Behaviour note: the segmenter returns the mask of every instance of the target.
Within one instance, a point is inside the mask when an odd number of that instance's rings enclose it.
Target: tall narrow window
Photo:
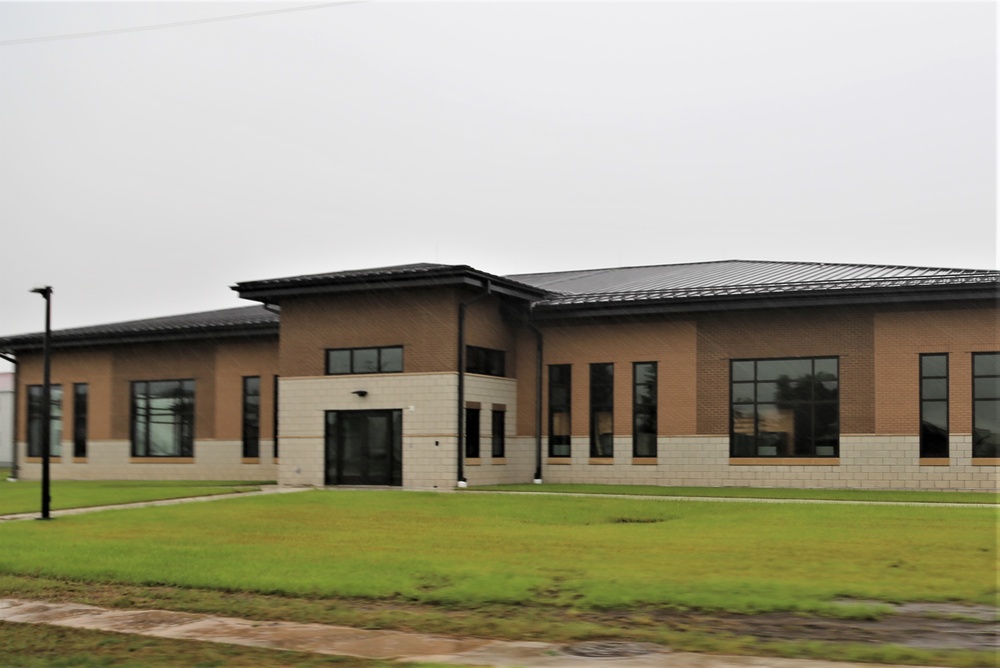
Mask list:
[[[243,458],[259,458],[260,424],[260,378],[256,376],[243,377],[242,422]]]
[[[279,376],[274,374],[273,378],[272,409],[273,419],[272,423],[273,433],[273,458],[278,461],[279,455]]]
[[[973,353],[973,423],[972,456],[982,458],[1000,458],[1000,352]]]
[[[549,365],[549,457],[571,457],[570,433],[571,370],[571,365]]]
[[[492,412],[492,427],[491,456],[494,458],[505,458],[505,409],[494,408]]]
[[[947,458],[949,454],[948,354],[921,354],[920,362],[920,458]]]
[[[88,385],[84,383],[74,383],[73,388],[73,441],[74,445],[73,456],[79,458],[87,457],[88,400]]]
[[[832,358],[799,358],[731,361],[731,457],[837,457],[839,450],[839,359]]]
[[[657,457],[657,362],[638,362],[633,364],[633,457]]]
[[[466,409],[465,439],[466,443],[466,458],[480,458],[480,409],[468,407]]]
[[[590,365],[590,456],[596,458],[604,458],[613,457],[613,405],[614,365],[610,363],[598,363]]]
[[[167,380],[163,381],[138,381],[132,383],[131,420],[131,449],[133,457],[193,457],[193,448],[195,384],[193,380]]]
[[[30,385],[28,389],[28,457],[41,457],[44,452],[42,447],[44,422],[43,385]],[[62,434],[62,385],[50,385],[50,420],[49,427],[50,443],[49,452],[50,456],[59,456],[61,451],[60,446]]]

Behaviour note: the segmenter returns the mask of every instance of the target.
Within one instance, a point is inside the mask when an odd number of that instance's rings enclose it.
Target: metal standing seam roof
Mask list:
[[[656,300],[694,300],[711,297],[767,295],[771,294],[938,286],[989,285],[1000,286],[1000,272],[992,270],[939,268],[928,267],[733,260],[721,261],[513,275],[509,278],[558,293],[536,303],[543,306],[577,305]]]
[[[770,295],[889,290],[932,287],[979,287],[1000,297],[1000,271],[906,266],[728,260],[722,261],[494,276],[465,265],[448,265],[424,263],[262,280],[236,284],[234,290],[247,291],[304,286],[333,284],[360,290],[380,281],[394,283],[400,279],[438,277],[453,279],[468,277],[496,281],[514,290],[521,297],[532,296],[535,306],[553,309],[664,301],[694,303],[719,297],[750,298]],[[120,341],[148,341],[234,335],[277,335],[280,316],[262,305],[243,307],[53,331],[53,343],[67,345],[83,345]],[[4,337],[0,337],[0,352],[41,348],[42,332]]]
[[[52,331],[52,342],[58,344],[86,344],[101,341],[128,339],[133,340],[156,340],[164,338],[191,338],[201,336],[217,335],[224,332],[255,334],[278,333],[279,315],[261,305],[227,309],[67,329]],[[39,332],[0,338],[0,350],[32,349],[42,346],[43,333]]]

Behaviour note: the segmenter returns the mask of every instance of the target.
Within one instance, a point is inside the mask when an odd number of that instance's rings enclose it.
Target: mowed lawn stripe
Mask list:
[[[76,579],[323,596],[391,598],[458,605],[517,602],[584,607],[624,607],[641,604],[694,607],[745,612],[773,610],[834,611],[833,599],[845,596],[892,601],[943,600],[996,603],[995,510],[983,508],[714,503],[595,498],[442,494],[438,493],[313,491],[292,495],[240,498],[205,504],[113,511],[42,522],[9,523],[0,527],[0,572],[44,575]]]

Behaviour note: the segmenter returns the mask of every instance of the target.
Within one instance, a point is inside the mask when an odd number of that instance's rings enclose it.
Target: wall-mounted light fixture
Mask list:
[[[365,390],[357,390],[351,393],[363,398],[367,396],[368,392]]]

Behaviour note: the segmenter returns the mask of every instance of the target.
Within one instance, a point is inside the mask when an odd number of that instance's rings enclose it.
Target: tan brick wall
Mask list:
[[[914,436],[842,435],[839,462],[826,466],[784,465],[735,465],[728,463],[729,439],[723,436],[660,437],[658,445],[659,455],[656,465],[634,465],[617,442],[613,466],[589,464],[586,456],[587,438],[573,440],[573,456],[569,464],[544,464],[543,477],[546,483],[644,484],[666,486],[713,486],[936,490],[990,491],[1000,490],[1000,466],[972,466],[970,436],[952,436],[952,452],[967,454],[953,456],[948,466],[921,466],[918,454],[918,439]]]
[[[874,411],[875,391],[873,349],[873,315],[867,308],[802,308],[794,310],[741,311],[701,315],[698,320],[698,420],[696,433],[703,435],[729,435],[730,360],[794,357],[838,356],[840,379],[840,416],[842,433],[873,433],[875,424]]]
[[[632,433],[632,404],[633,362],[658,362],[658,430],[663,435],[692,434],[696,430],[697,350],[697,333],[693,321],[662,319],[608,323],[575,323],[563,325],[545,325],[542,329],[544,337],[543,400],[543,432],[547,434],[548,396],[548,365],[572,364],[572,435],[587,438],[584,453],[589,452],[589,388],[591,363],[614,363],[614,434],[628,435]],[[518,434],[526,436],[534,433],[535,413],[535,335],[527,329],[521,329],[518,340],[521,352],[517,369],[519,408]],[[574,441],[574,453],[578,449]],[[628,451],[631,455],[630,438]]]
[[[285,377],[322,376],[325,372],[325,349],[340,348],[404,345],[404,372],[411,373],[454,371],[457,365],[457,292],[451,289],[428,289],[407,291],[375,291],[365,294],[337,295],[288,299],[282,302],[280,356],[281,375]]]
[[[89,441],[87,460],[76,460],[67,456],[60,457],[49,466],[53,481],[66,480],[243,480],[272,481],[277,479],[277,466],[271,458],[271,440],[262,440],[260,463],[242,463],[242,441],[195,440],[192,463],[171,463],[151,461],[147,463],[130,463],[130,442],[126,440]],[[26,480],[38,480],[41,476],[41,464],[24,462],[26,443],[18,443],[20,455],[19,477]],[[63,452],[71,452],[71,441],[63,441]],[[59,492],[58,485],[53,485],[52,496],[57,499]]]
[[[325,468],[324,438],[325,434],[325,410],[402,409],[403,485],[408,488],[451,489],[457,480],[457,457],[455,448],[457,397],[457,374],[415,374],[405,373],[297,378],[281,378],[279,394],[279,419],[281,427],[279,482],[286,485],[323,485]],[[368,391],[366,398],[351,393],[359,388]]]
[[[972,352],[1000,351],[1000,311],[995,304],[968,304],[950,308],[894,309],[875,314],[875,391],[876,422],[874,432],[881,434],[919,434],[919,354],[924,353],[949,353],[949,396],[950,428],[951,434],[972,434]]]

